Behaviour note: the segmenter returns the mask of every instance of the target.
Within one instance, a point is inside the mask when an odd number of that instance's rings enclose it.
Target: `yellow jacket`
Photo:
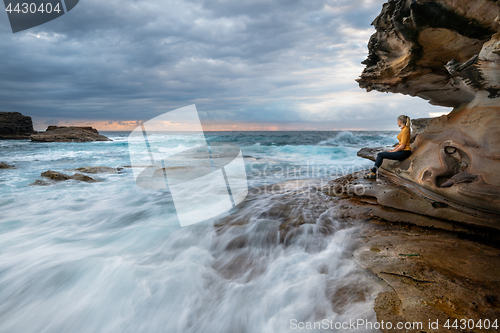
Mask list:
[[[397,138],[400,144],[403,143],[405,146],[404,151],[411,150],[410,145],[410,129],[406,126],[402,128],[400,133],[397,136]]]

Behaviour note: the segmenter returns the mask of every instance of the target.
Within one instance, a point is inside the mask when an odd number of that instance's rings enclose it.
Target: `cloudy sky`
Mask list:
[[[168,0],[81,0],[72,11],[53,21],[13,35],[6,12],[0,14],[0,111],[19,111],[33,118],[36,130],[44,129],[48,124],[75,125],[91,124],[101,130],[131,130],[137,120],[146,120],[168,111],[192,104],[196,105],[206,129],[219,130],[317,130],[362,129],[397,130],[396,116],[406,114],[413,118],[428,117],[430,113],[450,112],[447,108],[431,106],[424,100],[401,95],[366,91],[359,88],[355,80],[364,68],[360,63],[367,57],[367,43],[374,29],[370,24],[379,13],[384,0]]]

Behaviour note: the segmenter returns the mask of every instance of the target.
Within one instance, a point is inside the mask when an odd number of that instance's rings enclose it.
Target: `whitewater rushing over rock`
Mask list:
[[[37,143],[26,141],[0,141],[0,151],[3,162],[16,167],[0,171],[0,331],[5,332],[213,332],[290,332],[290,322],[347,321],[359,318],[375,323],[374,299],[382,289],[380,281],[353,261],[352,251],[364,238],[361,226],[338,215],[337,200],[317,190],[330,179],[366,168],[371,162],[354,158],[362,143],[375,140],[374,144],[382,145],[395,140],[395,132],[272,132],[208,133],[208,141],[235,142],[242,148],[251,189],[247,200],[224,216],[185,228],[180,228],[169,192],[145,190],[135,185],[133,175],[128,165],[127,133],[104,133],[114,141],[79,143]],[[48,170],[70,175],[78,171],[99,181],[89,183],[69,179],[40,186],[28,186]],[[167,140],[171,151],[191,145],[187,136],[169,137],[154,135],[151,140]]]

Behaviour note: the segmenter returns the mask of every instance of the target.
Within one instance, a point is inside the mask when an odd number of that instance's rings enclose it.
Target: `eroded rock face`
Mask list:
[[[374,309],[378,319],[393,322],[423,322],[423,327],[406,330],[406,332],[456,332],[459,330],[445,328],[444,324],[449,319],[452,323],[455,319],[468,318],[477,322],[486,318],[497,318],[500,314],[500,305],[498,283],[500,257],[495,246],[459,238],[452,233],[397,225],[372,222],[364,226],[362,242],[354,254],[355,260],[363,267],[371,271],[387,284],[387,288],[376,297]],[[439,320],[439,328],[428,330],[428,320],[432,322]],[[385,332],[390,333],[404,330],[381,329]]]
[[[45,132],[41,132],[37,134],[31,136],[31,141],[44,142],[79,142],[102,141],[113,141],[105,136],[99,134],[97,130],[91,127],[67,127],[49,126]]]
[[[16,140],[29,139],[30,135],[35,134],[31,117],[22,115],[21,113],[15,112],[0,112],[0,139],[11,139]]]
[[[416,119],[411,119],[411,142],[413,142],[417,135],[424,131],[429,122],[434,118],[418,118]]]
[[[498,72],[500,40],[498,18],[500,11],[499,1],[481,0],[445,0],[433,1],[391,0],[384,5],[381,13],[372,23],[377,30],[368,43],[369,56],[363,63],[366,67],[358,81],[360,87],[368,91],[375,90],[386,92],[401,93],[426,99],[432,104],[453,107],[457,107],[474,99],[477,91],[483,90],[488,91],[490,98],[497,98],[500,88]]]
[[[500,2],[493,0],[391,0],[383,6],[382,12],[373,23],[377,32],[370,38],[368,59],[363,62],[366,67],[358,81],[360,88],[418,96],[438,105],[455,108],[447,115],[412,123],[412,155],[404,161],[384,161],[377,180],[364,180],[357,174],[336,179],[323,188],[324,193],[341,199],[339,213],[348,218],[390,222],[382,229],[369,225],[365,243],[356,254],[358,262],[388,283],[388,290],[378,295],[375,305],[378,319],[410,322],[425,319],[444,321],[451,318],[478,318],[498,315],[498,247],[463,239],[470,237],[485,243],[497,244],[500,237],[500,71]],[[376,149],[363,149],[357,155],[374,160]],[[412,226],[411,232],[397,229],[397,225]],[[405,254],[419,254],[411,259],[400,257]]]
[[[384,162],[384,167],[403,178],[410,180],[433,192],[467,206],[500,214],[500,106],[476,104],[472,103],[457,109],[449,114],[432,120],[427,127],[416,139],[412,147],[413,154],[407,159],[401,162]]]
[[[384,170],[379,170],[379,177],[375,180],[363,179],[362,172],[336,179],[328,183],[322,190],[326,195],[342,199],[339,209],[340,216],[362,220],[376,219],[398,223],[407,223],[426,228],[439,229],[462,233],[475,235],[496,240],[500,239],[498,219],[498,214],[478,210],[451,200],[443,196],[423,188],[419,185]]]
[[[383,6],[382,12],[373,23],[378,31],[370,38],[368,59],[364,61],[366,67],[358,81],[361,87],[370,90],[408,94],[430,100],[431,104],[455,107],[450,114],[412,126],[413,131],[420,131],[411,145],[413,154],[403,162],[385,161],[382,167],[396,175],[420,185],[423,189],[468,207],[500,214],[500,111],[500,5],[499,1],[479,0],[447,0],[429,1],[391,0]],[[370,158],[370,152],[364,151],[361,156]]]

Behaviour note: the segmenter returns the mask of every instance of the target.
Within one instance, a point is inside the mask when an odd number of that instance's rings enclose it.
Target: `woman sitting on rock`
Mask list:
[[[397,136],[399,143],[393,150],[386,152],[382,152],[377,154],[375,165],[372,169],[370,173],[366,174],[364,178],[371,179],[376,179],[377,175],[377,170],[381,165],[384,159],[397,160],[401,161],[407,158],[411,155],[410,140],[410,116],[402,115],[397,118],[398,126],[401,128],[401,132]]]

